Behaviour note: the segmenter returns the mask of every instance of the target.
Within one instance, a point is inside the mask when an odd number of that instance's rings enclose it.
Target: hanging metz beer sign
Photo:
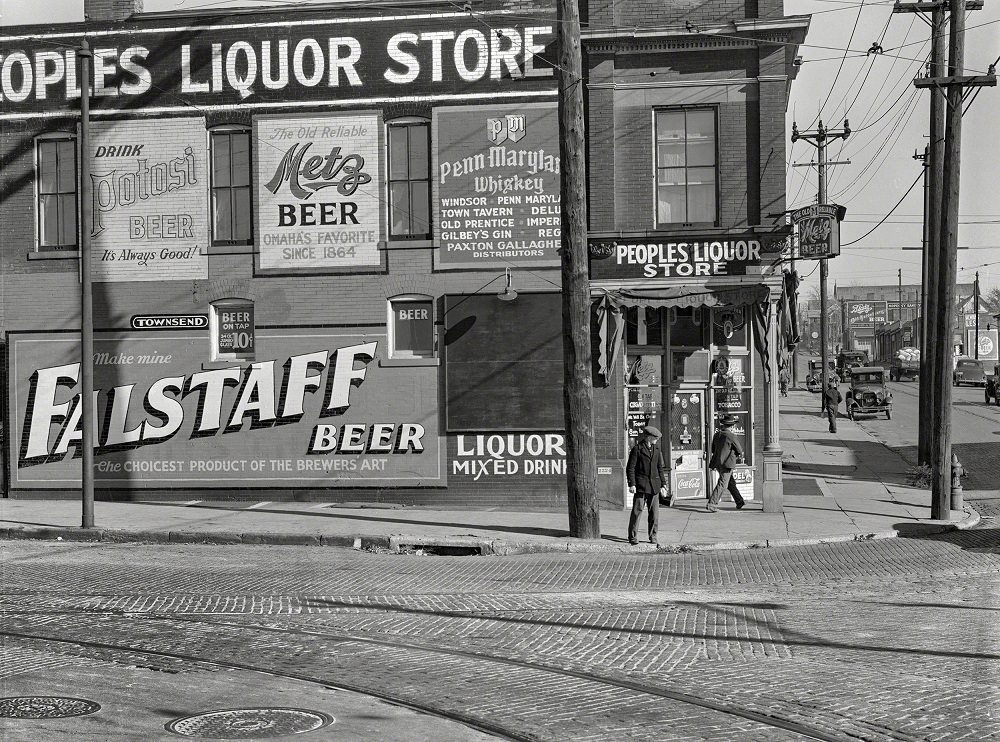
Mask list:
[[[794,211],[791,215],[793,223],[798,227],[799,237],[799,258],[804,259],[820,259],[834,257],[840,255],[840,240],[839,223],[844,214],[844,207],[830,204],[812,205]]]
[[[608,279],[637,279],[745,275],[748,268],[771,263],[774,257],[768,254],[780,252],[784,237],[775,243],[772,235],[745,234],[700,236],[595,238],[589,240],[590,274],[591,280]]]

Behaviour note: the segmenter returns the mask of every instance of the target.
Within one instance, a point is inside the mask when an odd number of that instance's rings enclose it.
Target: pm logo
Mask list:
[[[486,123],[488,139],[498,145],[508,140],[515,142],[519,141],[526,134],[526,124],[524,115],[507,115],[497,118],[488,118]]]

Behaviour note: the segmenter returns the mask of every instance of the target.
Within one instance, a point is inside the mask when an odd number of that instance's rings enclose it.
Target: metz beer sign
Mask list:
[[[834,257],[840,254],[840,242],[839,225],[843,207],[830,204],[816,204],[799,209],[791,213],[793,223],[798,227],[799,237],[799,257],[803,259],[818,259]]]

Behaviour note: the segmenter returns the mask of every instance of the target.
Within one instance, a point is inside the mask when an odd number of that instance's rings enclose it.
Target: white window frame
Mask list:
[[[253,129],[249,126],[232,124],[213,126],[207,130],[209,159],[208,166],[209,196],[209,243],[214,246],[232,246],[255,245],[255,219],[254,170],[256,165],[255,158]],[[216,220],[214,194],[215,189],[214,166],[215,151],[214,146],[214,134],[233,134],[242,132],[248,136],[249,150],[249,202],[250,206],[249,223],[249,236],[247,240],[234,240],[218,239],[215,230],[215,224]],[[232,189],[231,183],[227,188]]]
[[[387,239],[394,241],[414,241],[431,239],[434,232],[434,165],[432,120],[419,116],[403,116],[387,120],[383,123],[384,133],[384,151],[385,155],[383,169],[385,188],[386,219],[385,232]],[[415,124],[426,125],[428,133],[428,223],[426,233],[409,235],[393,235],[392,230],[391,192],[390,129],[394,126],[405,126]]]
[[[33,204],[34,240],[34,251],[38,253],[68,253],[79,252],[81,243],[81,217],[80,146],[78,133],[66,131],[54,131],[41,134],[34,137],[33,145],[34,183]],[[39,143],[53,140],[61,140],[72,141],[74,150],[75,161],[74,166],[76,210],[75,229],[76,242],[72,248],[48,247],[43,246],[41,242],[42,238],[40,204],[40,176]]]
[[[220,353],[218,349],[219,332],[218,311],[219,307],[226,308],[246,306],[254,307],[254,301],[249,299],[236,297],[228,297],[211,302],[209,314],[209,334],[211,345],[211,354],[210,358],[212,362],[232,362],[253,361],[255,357],[257,340],[256,335],[256,312],[254,312],[254,351],[243,353]]]
[[[419,294],[404,294],[388,298],[386,303],[387,313],[387,323],[388,357],[400,359],[428,359],[437,357],[438,343],[434,296]],[[395,343],[395,314],[394,309],[397,304],[418,302],[430,304],[432,335],[432,346],[429,354],[419,354],[407,349],[397,350]]]

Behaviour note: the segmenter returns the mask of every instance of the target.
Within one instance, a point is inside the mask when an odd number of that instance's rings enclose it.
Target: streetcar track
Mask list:
[[[955,405],[953,399],[952,411],[960,411],[975,417],[994,423],[998,422],[998,417],[990,415],[985,415],[974,410],[966,409],[966,405]],[[904,387],[899,387],[900,382],[896,382],[896,384],[893,388],[894,393],[897,389],[900,391],[917,398],[919,395],[917,390],[911,390]]]
[[[830,742],[849,742],[853,737],[833,734],[799,722],[719,702],[671,689],[654,687],[637,682],[524,660],[459,649],[428,646],[410,642],[304,629],[284,629],[271,626],[245,625],[203,620],[194,617],[141,614],[144,619],[184,622],[214,628],[222,626],[246,631],[288,635],[305,635],[342,643],[358,643],[399,650],[443,655],[480,663],[493,663],[521,669],[545,673],[661,698],[738,718],[765,726],[792,732],[805,738]],[[49,641],[99,649],[126,651],[272,675],[368,695],[389,702],[458,722],[492,735],[517,742],[534,742],[537,738],[463,714],[456,713],[386,693],[373,692],[367,688],[340,682],[331,682],[300,674],[268,669],[237,662],[205,659],[196,655],[78,639],[69,639],[4,630],[0,630],[0,635],[30,640]],[[139,614],[108,613],[133,617]],[[91,616],[101,611],[85,611]]]

